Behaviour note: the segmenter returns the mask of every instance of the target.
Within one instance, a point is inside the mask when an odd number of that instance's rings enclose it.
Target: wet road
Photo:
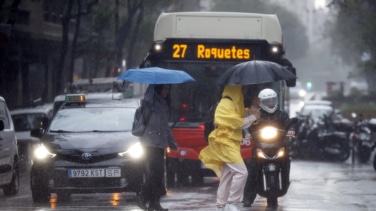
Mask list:
[[[376,173],[370,163],[366,164],[358,164],[352,165],[349,161],[342,163],[336,163],[293,160],[291,170],[291,179],[292,183],[288,192],[285,196],[279,199],[279,204],[278,211],[285,211],[308,210],[312,211],[331,210],[338,210],[361,211],[376,210]],[[20,191],[15,197],[5,197],[1,190],[0,197],[0,210],[9,211],[15,210],[19,211],[34,210],[38,211],[57,210],[88,210],[92,211],[105,210],[120,210],[139,211],[140,209],[136,206],[135,199],[135,194],[129,193],[99,194],[73,194],[70,202],[59,202],[58,197],[53,197],[49,204],[37,204],[32,202],[30,187],[28,186],[29,181],[28,168],[24,166],[21,176],[21,186]],[[190,210],[201,211],[215,210],[215,196],[218,183],[218,179],[214,178],[205,178],[205,184],[200,187],[177,187],[169,189],[168,193],[162,200],[162,205],[170,210]],[[250,208],[241,208],[242,211],[249,210],[268,210],[266,207],[266,199],[257,197],[254,205]]]

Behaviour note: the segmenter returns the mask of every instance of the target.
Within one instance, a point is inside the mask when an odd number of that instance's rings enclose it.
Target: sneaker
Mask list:
[[[228,204],[227,203],[223,211],[240,211],[236,205],[237,204],[231,203]]]

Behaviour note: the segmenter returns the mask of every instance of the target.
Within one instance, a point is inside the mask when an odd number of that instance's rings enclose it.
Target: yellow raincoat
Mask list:
[[[244,162],[240,152],[240,146],[242,139],[242,130],[241,128],[244,123],[244,101],[241,86],[225,86],[222,96],[222,98],[216,109],[215,114],[214,121],[217,128],[210,133],[208,142],[210,142],[208,146],[201,150],[199,157],[206,167],[212,169],[219,178],[221,175],[221,170],[224,163],[242,163]],[[232,100],[223,97],[228,95]]]

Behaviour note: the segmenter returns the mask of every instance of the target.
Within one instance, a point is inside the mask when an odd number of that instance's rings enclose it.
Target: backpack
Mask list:
[[[132,125],[132,134],[135,136],[142,137],[143,134],[146,127],[146,123],[147,123],[150,117],[145,117],[146,113],[146,109],[145,105],[142,104],[141,106],[136,109],[136,111],[134,115],[134,119]]]
[[[214,123],[214,121],[215,111],[219,103],[219,101],[218,101],[213,105],[212,105],[206,113],[204,120],[204,138],[207,143],[209,135],[216,127]],[[232,102],[232,98],[228,96],[224,96],[223,98],[226,98],[231,100]]]

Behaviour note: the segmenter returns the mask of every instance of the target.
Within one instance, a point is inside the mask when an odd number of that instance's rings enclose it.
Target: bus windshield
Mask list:
[[[206,113],[213,104],[221,98],[221,87],[216,83],[221,74],[229,68],[237,63],[221,62],[211,63],[193,62],[187,63],[189,62],[161,62],[160,66],[164,68],[170,69],[183,70],[192,76],[197,81],[173,85],[171,91],[171,102],[173,110],[171,118],[174,120],[179,119],[179,121],[176,125],[176,127],[182,126],[189,127],[189,123],[193,127],[197,127],[197,123],[203,122],[203,118],[205,117]],[[278,92],[280,91],[280,82],[276,82],[263,85],[266,87],[272,88]],[[262,88],[264,86],[260,85],[258,86]]]

